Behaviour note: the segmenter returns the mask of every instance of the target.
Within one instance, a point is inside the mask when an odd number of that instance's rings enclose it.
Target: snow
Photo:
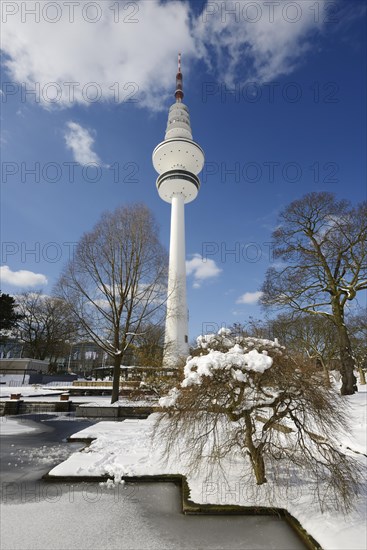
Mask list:
[[[72,487],[50,487],[48,492],[37,502],[1,506],[2,550],[33,550],[37,549],[60,550],[69,550],[74,548],[95,550],[99,549],[139,550],[143,548],[162,549],[162,540],[152,527],[151,523],[139,509],[139,505],[120,492],[118,497],[112,498],[98,487],[94,492],[90,487],[83,490],[76,490]],[[44,518],[45,523],[40,522],[40,518]]]
[[[90,391],[94,390],[103,391],[112,391],[112,384],[106,385],[100,384],[102,385],[92,385],[94,386],[86,385],[82,385],[74,386],[73,384],[61,385],[56,385],[48,384],[47,386],[43,386],[47,389],[53,390],[68,391],[72,389],[80,391]]]
[[[212,377],[215,370],[227,369],[231,369],[236,380],[245,380],[245,375],[242,370],[262,373],[272,366],[273,361],[271,357],[264,353],[259,353],[255,348],[246,354],[242,347],[237,344],[225,353],[218,351],[211,351],[206,355],[195,357],[189,360],[184,369],[185,377],[181,384],[183,388],[195,384],[201,384],[204,376]]]
[[[0,374],[0,383],[2,384],[13,385],[17,386],[18,385],[28,384],[30,376],[28,375],[20,374],[22,375],[10,374]]]
[[[109,436],[118,438],[121,432],[121,427],[123,423],[130,428],[136,426],[142,425],[140,420],[136,419],[127,419],[122,422],[110,421],[102,421],[92,425],[70,436],[70,440],[77,439],[95,439],[103,436],[108,433]]]
[[[49,395],[57,395],[61,393],[61,390],[56,391],[56,390],[45,389],[41,386],[36,386],[38,385],[32,386],[4,386],[0,385],[0,398],[5,398],[10,397],[11,394],[21,394],[22,397],[33,397]]]
[[[68,393],[68,387],[64,386],[48,388],[44,386],[33,385],[25,386],[0,386],[0,398],[6,401],[10,399],[10,394],[21,394],[21,400],[40,403],[54,403],[60,401],[60,393]],[[150,398],[131,400],[126,398],[121,398],[111,406],[111,396],[95,395],[74,395],[70,394],[69,400],[75,403],[79,403],[87,407],[139,407],[149,407],[157,404],[157,398],[153,396]],[[87,387],[78,387],[77,389],[83,391],[88,391],[97,389],[111,392],[111,388],[102,387]]]
[[[160,449],[154,454],[151,444],[151,433],[157,416],[153,414],[144,421],[136,419],[129,419],[122,422],[106,421],[98,423],[72,435],[70,439],[96,439],[90,446],[82,452],[73,454],[68,460],[52,469],[49,475],[56,476],[102,476],[108,474],[112,476],[116,475],[152,475],[162,473],[173,473],[168,471],[162,472],[163,467],[160,463]]]
[[[357,452],[367,454],[367,385],[363,386],[359,386],[359,392],[353,396],[349,396],[344,398],[348,401],[351,408],[351,412],[353,419],[353,431],[344,437],[342,442],[346,449],[352,449]]]
[[[112,479],[102,485],[106,490],[122,485],[124,477],[178,474],[186,476],[190,490],[190,499],[197,503],[226,504],[253,506],[279,507],[287,509],[320,544],[326,550],[365,550],[367,537],[365,518],[367,494],[359,494],[355,500],[355,508],[346,515],[334,510],[330,511],[325,507],[322,511],[314,498],[318,489],[322,494],[326,486],[310,481],[303,470],[285,471],[280,461],[276,471],[276,484],[272,470],[268,472],[268,483],[257,486],[254,480],[249,460],[233,448],[223,459],[220,466],[215,465],[211,469],[205,460],[193,470],[189,466],[185,452],[178,439],[172,447],[168,457],[164,456],[164,438],[154,437],[154,429],[161,414],[155,413],[144,420],[106,421],[93,425],[73,435],[72,439],[94,440],[82,451],[75,453],[50,471],[50,476],[84,478],[108,476]],[[275,341],[246,337],[235,335],[228,329],[221,329],[219,333],[198,337],[198,344],[203,350],[201,355],[189,358],[184,370],[184,378],[181,385],[159,400],[160,406],[169,407],[174,405],[183,388],[203,382],[204,377],[209,378],[221,372],[230,377],[231,385],[235,386],[235,382],[244,383],[248,386],[242,401],[245,408],[251,407],[254,402],[259,403],[259,395],[253,380],[272,366],[273,362],[272,356],[282,354],[284,349]],[[351,456],[367,471],[366,390],[365,385],[358,394],[342,398],[349,402],[353,419],[350,432],[346,434],[335,432],[335,445],[339,444],[345,454]],[[87,406],[111,406],[108,398],[91,397]],[[260,404],[270,405],[278,394],[274,388],[269,388]],[[152,404],[148,401],[135,401],[121,400],[113,406],[145,406]],[[219,420],[219,441],[232,427]],[[210,434],[206,440],[210,449]],[[24,394],[23,387],[18,392]],[[8,428],[18,430],[18,426]],[[166,425],[162,423],[163,433]],[[18,393],[13,387],[12,393]]]
[[[226,336],[231,334],[231,330],[229,328],[223,327],[220,330],[219,328],[218,335],[222,336],[222,335]]]
[[[169,391],[168,395],[163,397],[159,399],[159,405],[162,407],[170,407],[174,405],[176,401],[176,400],[180,394],[180,392],[177,388],[173,388]]]
[[[169,474],[182,474],[187,476],[192,501],[206,503],[274,506],[286,508],[321,545],[326,550],[365,550],[367,537],[365,515],[367,502],[366,495],[357,497],[355,509],[345,516],[335,511],[321,513],[313,501],[310,489],[304,481],[296,486],[289,492],[274,489],[271,483],[258,487],[246,477],[246,467],[243,460],[239,456],[228,457],[223,464],[226,477],[218,468],[209,473],[204,469],[198,469],[193,473],[189,472],[183,456],[179,454],[170,456],[168,461],[163,461],[161,443],[156,441],[152,445],[152,434],[157,414],[152,414],[145,420],[126,420],[122,422],[101,422],[74,434],[73,438],[97,438],[84,451],[73,454],[64,462],[51,470],[50,476],[103,476],[107,474],[119,482],[122,476],[135,476]],[[363,466],[367,468],[365,457],[361,453],[367,453],[366,428],[366,387],[361,387],[361,391],[353,396],[348,397],[353,411],[353,429],[341,442],[348,453],[353,455]]]
[[[77,486],[68,484],[44,484],[37,493],[32,487],[27,487],[28,493],[33,490],[27,501],[20,504],[1,504],[1,546],[2,550],[134,550],[182,550],[205,549],[239,550],[245,548],[274,548],[286,550],[295,550],[303,547],[287,525],[277,517],[223,516],[189,516],[181,513],[179,489],[171,483],[158,483],[146,484],[128,483],[116,486],[89,483]]]
[[[254,348],[259,351],[263,349],[269,348],[276,352],[280,353],[285,349],[284,346],[279,345],[278,339],[271,340],[244,336],[236,333],[227,328],[222,328],[216,333],[201,335],[196,339],[197,343],[197,347],[206,350],[216,350],[219,346],[221,352],[225,348],[229,349],[235,346],[235,344],[240,344],[244,351],[249,351],[249,348]]]
[[[79,397],[80,402],[82,400],[84,400],[82,407],[96,407],[94,406],[103,407],[140,407],[151,407],[157,405],[157,399],[148,400],[146,399],[136,399],[136,400],[120,398],[119,400],[112,404],[111,403],[111,397],[101,397],[97,396],[92,398],[95,400],[92,402],[85,403],[85,398]],[[79,398],[73,396],[71,399],[73,401],[77,401]]]
[[[39,425],[32,422],[28,420],[20,419],[15,419],[11,417],[5,416],[0,418],[0,437],[6,436],[17,435],[23,435],[29,433],[40,432],[42,430]]]

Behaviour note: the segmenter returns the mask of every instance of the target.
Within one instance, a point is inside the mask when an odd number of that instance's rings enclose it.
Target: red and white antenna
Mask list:
[[[178,53],[178,71],[176,75],[176,89],[175,94],[176,102],[181,102],[184,96],[183,89],[183,79],[181,71],[181,53]]]

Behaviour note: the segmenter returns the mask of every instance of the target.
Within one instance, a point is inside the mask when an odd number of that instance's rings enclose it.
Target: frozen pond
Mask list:
[[[80,448],[80,444],[65,443],[65,438],[89,425],[90,421],[68,418],[53,420],[47,415],[41,425],[45,431],[1,437],[1,487],[2,491],[1,508],[1,549],[68,550],[111,550],[174,550],[178,549],[197,550],[217,549],[230,550],[244,549],[255,550],[296,550],[306,548],[284,521],[276,517],[252,516],[186,516],[181,513],[180,494],[179,488],[171,483],[129,483],[110,489],[96,483],[64,484],[45,483],[40,479],[50,468],[64,459],[72,452]]]

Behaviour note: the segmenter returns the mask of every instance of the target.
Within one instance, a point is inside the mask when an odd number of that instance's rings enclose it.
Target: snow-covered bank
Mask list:
[[[123,476],[135,476],[169,474],[183,474],[187,476],[192,500],[201,503],[275,506],[285,508],[300,521],[304,528],[327,550],[366,550],[367,532],[365,521],[367,503],[366,495],[360,496],[356,502],[356,508],[346,516],[334,511],[321,513],[313,499],[310,488],[307,483],[301,484],[289,491],[276,490],[269,483],[264,486],[258,487],[244,478],[245,473],[243,460],[236,458],[228,458],[224,464],[226,475],[218,471],[208,472],[200,469],[193,475],[189,473],[182,456],[170,457],[169,462],[163,462],[159,445],[152,446],[151,437],[156,415],[152,415],[146,420],[127,420],[123,422],[101,422],[75,434],[74,438],[97,438],[85,451],[74,454],[49,473],[54,476],[100,476],[108,474],[118,480]],[[342,442],[346,453],[353,455],[367,471],[366,457],[362,453],[367,454],[366,411],[366,392],[362,391],[357,394],[347,398],[351,403],[353,414],[353,430]]]

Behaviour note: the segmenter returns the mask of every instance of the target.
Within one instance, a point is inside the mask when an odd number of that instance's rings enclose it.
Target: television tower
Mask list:
[[[169,108],[168,121],[164,140],[155,148],[152,155],[154,168],[159,174],[156,184],[159,195],[161,199],[171,204],[171,218],[168,287],[165,336],[164,366],[177,366],[178,359],[186,357],[189,353],[188,332],[188,315],[186,295],[185,236],[184,205],[194,200],[198,193],[200,186],[200,181],[197,176],[203,168],[204,162],[204,152],[198,144],[193,141],[188,108],[182,102],[184,96],[183,89],[183,80],[181,70],[181,54],[178,54],[178,71],[176,77],[175,103]]]

